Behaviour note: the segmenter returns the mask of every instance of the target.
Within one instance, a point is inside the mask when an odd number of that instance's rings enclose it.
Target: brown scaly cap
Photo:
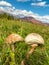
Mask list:
[[[20,35],[16,34],[10,34],[6,39],[6,43],[13,44],[16,42],[21,41],[23,41],[23,39]]]

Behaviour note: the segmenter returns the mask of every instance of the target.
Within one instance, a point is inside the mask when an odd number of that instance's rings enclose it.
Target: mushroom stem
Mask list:
[[[12,53],[11,51],[11,57],[13,64],[14,65],[16,65],[15,60],[15,55],[14,50],[15,52],[14,45],[15,44],[12,44],[10,45]]]
[[[24,60],[22,60],[21,63],[21,65],[25,65],[24,62]]]
[[[14,45],[12,44],[11,43],[10,47],[12,51],[13,53],[15,49],[14,50]]]
[[[29,58],[29,55],[33,53],[35,48],[39,45],[37,44],[32,44],[31,47],[32,47],[28,53],[27,54],[27,58]]]

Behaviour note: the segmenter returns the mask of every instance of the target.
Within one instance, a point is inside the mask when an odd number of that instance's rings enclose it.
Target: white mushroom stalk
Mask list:
[[[20,65],[25,65],[24,60],[22,60]]]
[[[38,46],[37,44],[33,44],[32,46],[31,44],[31,49],[30,50],[27,54],[27,59],[32,52],[33,54],[34,49]]]
[[[14,65],[16,65],[15,60],[14,48],[14,43],[16,42],[23,41],[23,39],[20,35],[16,34],[10,34],[6,39],[6,44],[9,44],[12,52],[14,61]]]
[[[31,45],[32,48],[30,50],[27,54],[27,58],[28,60],[29,56],[34,50],[38,45],[36,44]],[[21,62],[21,65],[25,65],[25,63],[23,59]]]
[[[31,45],[31,49],[30,50],[27,54],[27,59],[31,53],[32,55],[32,53],[36,47],[40,44],[40,45],[43,44],[44,44],[44,40],[43,37],[36,33],[32,33],[28,35],[27,35],[25,39],[25,42],[30,45]]]

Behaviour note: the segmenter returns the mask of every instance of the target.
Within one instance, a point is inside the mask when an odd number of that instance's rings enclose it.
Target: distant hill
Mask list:
[[[37,20],[33,17],[25,17],[23,18],[19,18],[23,21],[28,21],[32,23],[42,25],[49,26],[49,24],[48,23],[44,23],[38,20]]]
[[[14,16],[7,13],[5,13],[5,12],[0,10],[0,18],[4,18],[11,19],[18,19],[23,21],[23,22],[27,21],[32,23],[42,25],[49,26],[49,24],[48,23],[44,23],[38,20],[33,17],[25,17],[21,18],[18,16]]]
[[[26,21],[28,21],[35,24],[42,24],[42,22],[35,19],[36,18],[30,17],[23,17],[25,18],[21,18],[21,20]]]

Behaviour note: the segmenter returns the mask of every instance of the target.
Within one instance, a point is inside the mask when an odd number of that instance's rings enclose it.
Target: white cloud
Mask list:
[[[0,7],[0,13],[6,12],[6,10],[2,7]]]
[[[46,4],[46,1],[42,1],[44,2],[32,3],[31,4],[31,5],[36,6],[49,6],[49,4]]]
[[[17,0],[15,1],[22,2],[26,2],[31,0]]]
[[[8,13],[14,15],[12,16],[21,17],[27,16],[28,17],[33,17],[38,20],[43,22],[44,23],[49,23],[49,15],[40,16],[40,15],[31,11],[23,10],[15,9],[15,7],[0,7],[0,11]]]
[[[5,1],[0,1],[0,5],[3,6],[13,6],[11,4]]]
[[[39,1],[43,1],[41,0],[36,0]]]
[[[36,19],[43,22],[44,23],[49,23],[49,15],[39,16],[39,15],[35,17]]]

